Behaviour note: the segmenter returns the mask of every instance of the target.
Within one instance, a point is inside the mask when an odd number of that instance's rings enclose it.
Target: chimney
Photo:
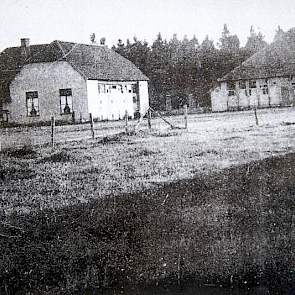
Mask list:
[[[24,59],[25,59],[29,58],[30,54],[30,39],[28,38],[22,38],[21,41],[21,54]]]

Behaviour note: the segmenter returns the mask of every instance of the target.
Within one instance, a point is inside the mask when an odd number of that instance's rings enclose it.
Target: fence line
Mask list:
[[[25,146],[34,145],[41,146],[49,144],[53,149],[57,143],[61,143],[84,140],[90,138],[87,134],[90,129],[92,139],[99,138],[103,138],[107,136],[114,136],[120,134],[124,130],[126,134],[133,134],[140,127],[150,131],[152,130],[152,119],[156,120],[159,119],[163,121],[173,129],[183,129],[183,128],[175,126],[166,119],[159,113],[151,108],[149,108],[145,121],[142,116],[134,125],[129,122],[129,116],[127,110],[125,113],[124,121],[100,122],[94,123],[93,117],[91,113],[89,115],[89,121],[84,124],[79,124],[57,125],[57,123],[54,116],[51,117],[50,126],[20,127],[10,128],[4,129],[7,130],[2,133],[0,144],[0,149],[19,148]],[[158,115],[155,117],[152,116],[153,113]],[[0,136],[2,130],[0,128]],[[128,132],[132,129],[132,132]]]

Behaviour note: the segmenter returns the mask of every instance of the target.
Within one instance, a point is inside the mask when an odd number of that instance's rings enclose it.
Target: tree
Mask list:
[[[224,24],[224,26],[221,38],[218,40],[220,41],[219,46],[221,50],[229,52],[236,52],[238,51],[240,47],[240,43],[239,39],[237,35],[231,35],[226,24]]]
[[[141,41],[135,36],[131,42],[128,38],[124,44],[120,38],[117,44],[112,48],[117,52],[134,63],[139,68],[150,78],[150,104],[155,109],[165,109],[166,103],[166,99],[169,95],[172,101],[173,108],[178,108],[188,101],[188,97],[193,97],[198,105],[203,106],[210,106],[210,90],[215,84],[218,78],[220,78],[240,64],[249,57],[250,52],[243,48],[239,48],[239,41],[237,35],[231,35],[225,24],[220,41],[220,49],[215,48],[213,41],[207,35],[200,45],[195,35],[191,40],[186,35],[180,40],[175,33],[168,43],[159,32],[151,46],[145,41]],[[263,36],[258,34],[257,37],[263,40]]]
[[[264,37],[261,32],[256,33],[253,27],[254,26],[251,26],[250,31],[250,36],[248,37],[247,42],[245,46],[245,48],[249,53],[253,54],[259,51],[268,45],[266,41],[264,41]]]
[[[201,51],[206,52],[214,51],[215,49],[214,43],[213,40],[210,40],[208,35],[206,35],[205,39],[202,41],[204,42],[202,42],[200,47]]]
[[[285,33],[278,24],[278,27],[275,33],[274,39],[274,43],[275,42],[279,40],[283,37]]]

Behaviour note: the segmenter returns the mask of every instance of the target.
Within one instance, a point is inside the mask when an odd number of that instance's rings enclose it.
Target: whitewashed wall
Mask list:
[[[63,120],[70,119],[71,115],[60,115],[60,98],[59,89],[72,88],[73,109],[75,112],[77,118],[81,117],[86,118],[88,115],[86,80],[64,60],[59,62],[47,63],[37,63],[25,65],[10,86],[11,102],[6,106],[10,113],[10,121],[23,123],[27,123],[41,121],[48,121],[53,114],[56,118],[56,120]],[[40,115],[37,117],[27,117],[26,100],[26,92],[30,91],[38,91],[39,103],[39,109]]]
[[[133,98],[135,95],[132,91],[132,85],[138,84],[136,82],[107,81],[89,80],[87,82],[88,104],[89,113],[90,111],[94,118],[101,120],[116,120],[123,119],[127,110],[129,116],[133,117],[136,110],[136,103],[133,102]],[[138,83],[139,88],[140,110],[141,113],[145,114],[145,113],[149,107],[148,84],[144,81],[141,81]],[[114,85],[117,88],[113,88]]]
[[[235,95],[229,97],[228,94],[226,83],[221,83],[221,86],[214,89],[211,93],[211,97],[212,111],[224,111],[233,109],[253,107],[264,107],[284,105],[291,105],[294,100],[295,93],[293,88],[295,88],[295,84],[292,87],[291,82],[295,83],[295,80],[293,81],[289,81],[288,78],[270,78],[265,81],[265,79],[256,79],[256,88],[251,88],[251,95],[249,95],[249,81],[246,81],[247,89],[247,96],[245,89],[239,89],[238,82],[236,82]],[[285,91],[289,92],[288,98],[282,99],[282,87],[286,89]],[[268,93],[263,94],[261,86],[265,84],[269,85],[268,86]]]
[[[149,99],[148,82],[146,81],[140,81],[139,84],[139,89],[140,107],[140,111],[141,115],[145,115],[149,108]]]
[[[226,83],[221,83],[220,87],[216,87],[211,93],[211,103],[212,111],[214,112],[227,111],[228,109],[228,99],[226,87]]]
[[[282,99],[281,98],[281,83],[279,78],[273,78],[269,80],[269,88],[270,102],[272,106],[276,106],[280,105]]]

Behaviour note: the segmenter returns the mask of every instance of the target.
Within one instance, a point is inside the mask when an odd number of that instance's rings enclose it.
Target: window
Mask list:
[[[98,94],[105,93],[106,93],[106,86],[107,85],[103,84],[98,83]]]
[[[235,96],[235,90],[228,90],[228,96]]]
[[[30,92],[26,92],[26,100],[27,116],[30,117],[34,117],[39,116],[39,104],[38,93],[37,91],[34,91]]]
[[[268,85],[266,84],[262,85],[260,87],[262,91],[263,95],[267,95],[269,93],[268,90]]]
[[[249,83],[249,88],[256,88],[256,80],[250,80]]]
[[[134,93],[138,93],[138,84],[132,84],[132,92]]]
[[[227,85],[228,92],[228,96],[234,96],[235,94],[235,82],[228,82]]]
[[[239,88],[242,89],[246,89],[246,81],[239,81]]]
[[[61,89],[59,90],[60,94],[60,113],[63,114],[70,114],[73,112],[72,105],[72,90],[70,89]]]

